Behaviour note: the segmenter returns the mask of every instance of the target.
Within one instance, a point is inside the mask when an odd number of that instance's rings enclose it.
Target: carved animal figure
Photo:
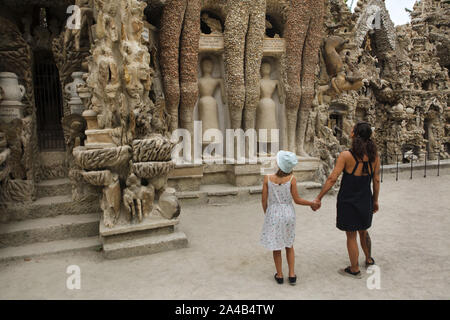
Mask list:
[[[341,57],[339,53],[344,49],[349,40],[345,40],[341,37],[337,36],[329,36],[324,42],[323,50],[324,54],[324,57],[328,75],[331,77],[337,76],[340,72],[344,71],[344,64]]]
[[[364,84],[364,80],[359,75],[350,61],[346,61],[347,67],[351,72],[351,76],[348,75],[346,71],[346,65],[342,59],[340,53],[349,41],[337,36],[330,36],[324,41],[323,50],[324,61],[326,65],[327,73],[331,78],[330,84],[326,86],[320,86],[318,95],[319,103],[323,104],[323,95],[324,93],[332,97],[342,94],[343,91],[359,90]]]

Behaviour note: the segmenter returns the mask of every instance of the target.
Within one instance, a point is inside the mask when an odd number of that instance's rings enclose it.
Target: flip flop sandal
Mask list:
[[[275,273],[274,277],[275,281],[279,284],[283,284],[284,280],[284,278],[279,278],[277,277],[277,273]]]
[[[347,268],[339,270],[339,273],[345,276],[347,276],[356,279],[360,279],[362,278],[361,271],[356,272],[352,272],[350,268],[351,267],[347,267]]]
[[[292,285],[296,285],[297,276],[296,275],[293,277],[288,277],[289,281],[289,284]]]
[[[367,261],[365,262],[365,266],[366,268],[372,265],[375,265],[375,261],[373,257],[371,257],[369,258],[373,261],[369,263]]]

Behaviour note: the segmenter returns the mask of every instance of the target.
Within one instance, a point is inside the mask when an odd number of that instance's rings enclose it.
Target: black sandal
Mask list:
[[[375,261],[373,257],[371,257],[369,258],[373,261],[371,262],[367,262],[366,260],[365,265],[366,268],[372,265],[375,265]]]
[[[283,284],[284,280],[284,278],[279,278],[277,277],[277,273],[275,273],[274,277],[276,282],[279,284]]]
[[[351,278],[355,278],[360,279],[362,278],[361,273],[361,271],[356,272],[352,272],[350,267],[347,267],[347,268],[339,270],[339,274],[340,273],[343,275],[351,277]]]
[[[297,277],[296,275],[293,277],[288,277],[290,285],[295,285],[296,283]]]

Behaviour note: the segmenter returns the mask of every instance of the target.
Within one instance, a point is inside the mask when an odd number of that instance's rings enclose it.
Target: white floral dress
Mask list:
[[[290,192],[292,176],[289,181],[283,184],[275,184],[268,179],[268,206],[266,211],[265,218],[260,241],[263,246],[268,249],[273,251],[292,247],[295,239],[295,229],[296,219],[292,196]]]

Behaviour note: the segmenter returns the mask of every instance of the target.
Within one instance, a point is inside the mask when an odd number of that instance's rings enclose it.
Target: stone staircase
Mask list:
[[[186,204],[217,204],[234,201],[245,201],[252,198],[259,198],[261,195],[264,175],[276,169],[270,167],[270,161],[259,161],[254,164],[193,164],[188,163],[184,164],[177,164],[169,176],[168,181],[169,186],[175,188],[177,197],[180,199],[182,206]],[[312,189],[320,189],[322,184],[315,182],[316,174],[320,164],[320,160],[316,158],[307,157],[298,157],[299,163],[294,167],[293,172],[297,180],[298,187],[301,194]],[[266,158],[269,159],[275,160],[275,158]]]
[[[0,261],[6,261],[18,259],[26,259],[43,255],[84,250],[101,250],[101,243],[99,237],[99,230],[100,210],[98,197],[79,202],[73,201],[71,195],[71,186],[68,179],[55,179],[41,182],[37,184],[37,200],[30,203],[9,205],[6,209],[7,220],[0,223]]]
[[[262,185],[254,186],[247,186],[239,187],[229,184],[212,184],[208,185],[202,185],[198,191],[186,191],[176,192],[176,194],[181,203],[182,207],[184,205],[219,204],[223,204],[228,202],[243,201],[260,198],[262,191]],[[304,197],[304,193],[319,192],[322,186],[321,184],[313,181],[305,181],[301,182],[297,182],[297,187],[300,195]]]
[[[69,179],[54,179],[40,182],[36,186],[37,199],[29,203],[11,203],[6,205],[6,212],[0,214],[0,262],[21,259],[27,259],[45,255],[86,250],[104,250],[104,255],[108,258],[116,258],[139,254],[144,254],[186,246],[186,235],[175,231],[175,225],[164,226],[163,232],[153,230],[152,224],[162,223],[158,221],[146,221],[150,231],[139,232],[126,241],[117,241],[124,237],[119,229],[103,231],[103,242],[99,235],[102,229],[100,222],[101,213],[99,194],[82,201],[72,201],[71,186]],[[181,205],[222,205],[226,203],[260,198],[262,190],[260,166],[229,167],[225,166],[180,166],[169,179],[169,186],[175,187]],[[319,160],[305,159],[294,172],[297,178],[300,195],[322,187],[319,183],[313,181]],[[105,234],[114,231],[114,235]]]

